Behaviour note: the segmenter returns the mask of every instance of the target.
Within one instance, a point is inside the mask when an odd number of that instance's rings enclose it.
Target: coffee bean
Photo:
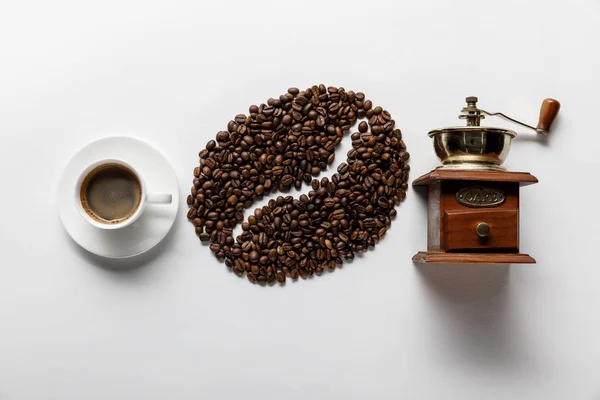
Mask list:
[[[362,92],[355,93],[341,88],[316,85],[304,90],[290,88],[286,94],[268,100],[265,104],[249,106],[249,115],[238,114],[199,153],[200,163],[193,171],[193,185],[186,201],[190,208],[187,215],[194,225],[195,232],[202,242],[211,242],[210,250],[238,275],[246,274],[251,282],[264,284],[276,281],[284,284],[286,276],[305,279],[314,274],[321,275],[325,268],[331,269],[373,246],[386,234],[396,213],[394,206],[405,198],[408,185],[409,158],[400,130],[394,128],[395,123],[388,111],[372,105]],[[346,161],[341,163],[331,178],[311,179],[333,162],[335,147],[342,141],[344,133],[362,117],[368,118],[368,122],[362,121],[351,136],[352,146]],[[244,222],[244,211],[263,195],[277,189],[301,188],[303,182],[310,183],[312,191],[297,198],[280,196],[255,211]],[[236,239],[232,235],[233,229],[242,221],[242,232]]]
[[[285,187],[290,186],[294,181],[294,177],[291,175],[284,175],[281,180],[281,185]]]
[[[187,214],[187,218],[191,220],[195,219],[197,214],[197,210],[194,208],[190,208]]]
[[[236,205],[238,201],[238,197],[235,195],[231,195],[227,200],[227,202],[231,205]]]
[[[364,133],[367,132],[368,128],[368,124],[364,121],[362,121],[358,126],[359,131],[360,133]]]
[[[280,270],[280,271],[277,272],[277,280],[278,282],[284,284],[286,280],[286,276],[285,273]]]
[[[324,200],[324,205],[328,208],[333,208],[336,204],[336,202],[334,198],[329,197]]]
[[[334,211],[332,211],[334,212],[330,215],[332,219],[336,220],[340,220],[345,217],[345,213],[343,209],[338,209]]]
[[[365,227],[368,228],[373,228],[377,226],[377,223],[375,219],[373,218],[366,218],[363,222]]]
[[[202,242],[206,242],[210,240],[210,235],[207,233],[201,233],[199,236],[199,237]]]

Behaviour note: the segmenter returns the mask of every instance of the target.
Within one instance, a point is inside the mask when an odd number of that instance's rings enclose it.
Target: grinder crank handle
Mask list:
[[[536,129],[537,132],[545,136],[548,136],[550,128],[554,120],[560,109],[560,104],[557,100],[550,98],[546,98],[542,103],[540,111],[539,120]]]

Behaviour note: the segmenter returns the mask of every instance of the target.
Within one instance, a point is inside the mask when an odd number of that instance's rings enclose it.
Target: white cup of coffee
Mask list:
[[[77,181],[75,191],[75,204],[81,216],[92,225],[100,229],[111,230],[121,229],[134,223],[142,214],[148,203],[165,204],[171,204],[173,195],[165,193],[148,193],[143,178],[136,169],[124,161],[115,159],[104,159],[95,162],[90,165],[82,172]]]

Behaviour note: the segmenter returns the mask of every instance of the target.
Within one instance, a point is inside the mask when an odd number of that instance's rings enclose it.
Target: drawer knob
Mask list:
[[[490,232],[490,225],[485,222],[480,222],[476,227],[476,232],[479,237],[484,238],[488,236]]]

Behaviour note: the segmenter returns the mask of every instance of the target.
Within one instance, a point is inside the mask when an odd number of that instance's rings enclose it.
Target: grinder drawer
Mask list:
[[[475,250],[492,252],[501,250],[518,252],[518,209],[487,209],[483,211],[445,210],[444,215],[443,227],[445,250],[448,251]]]

